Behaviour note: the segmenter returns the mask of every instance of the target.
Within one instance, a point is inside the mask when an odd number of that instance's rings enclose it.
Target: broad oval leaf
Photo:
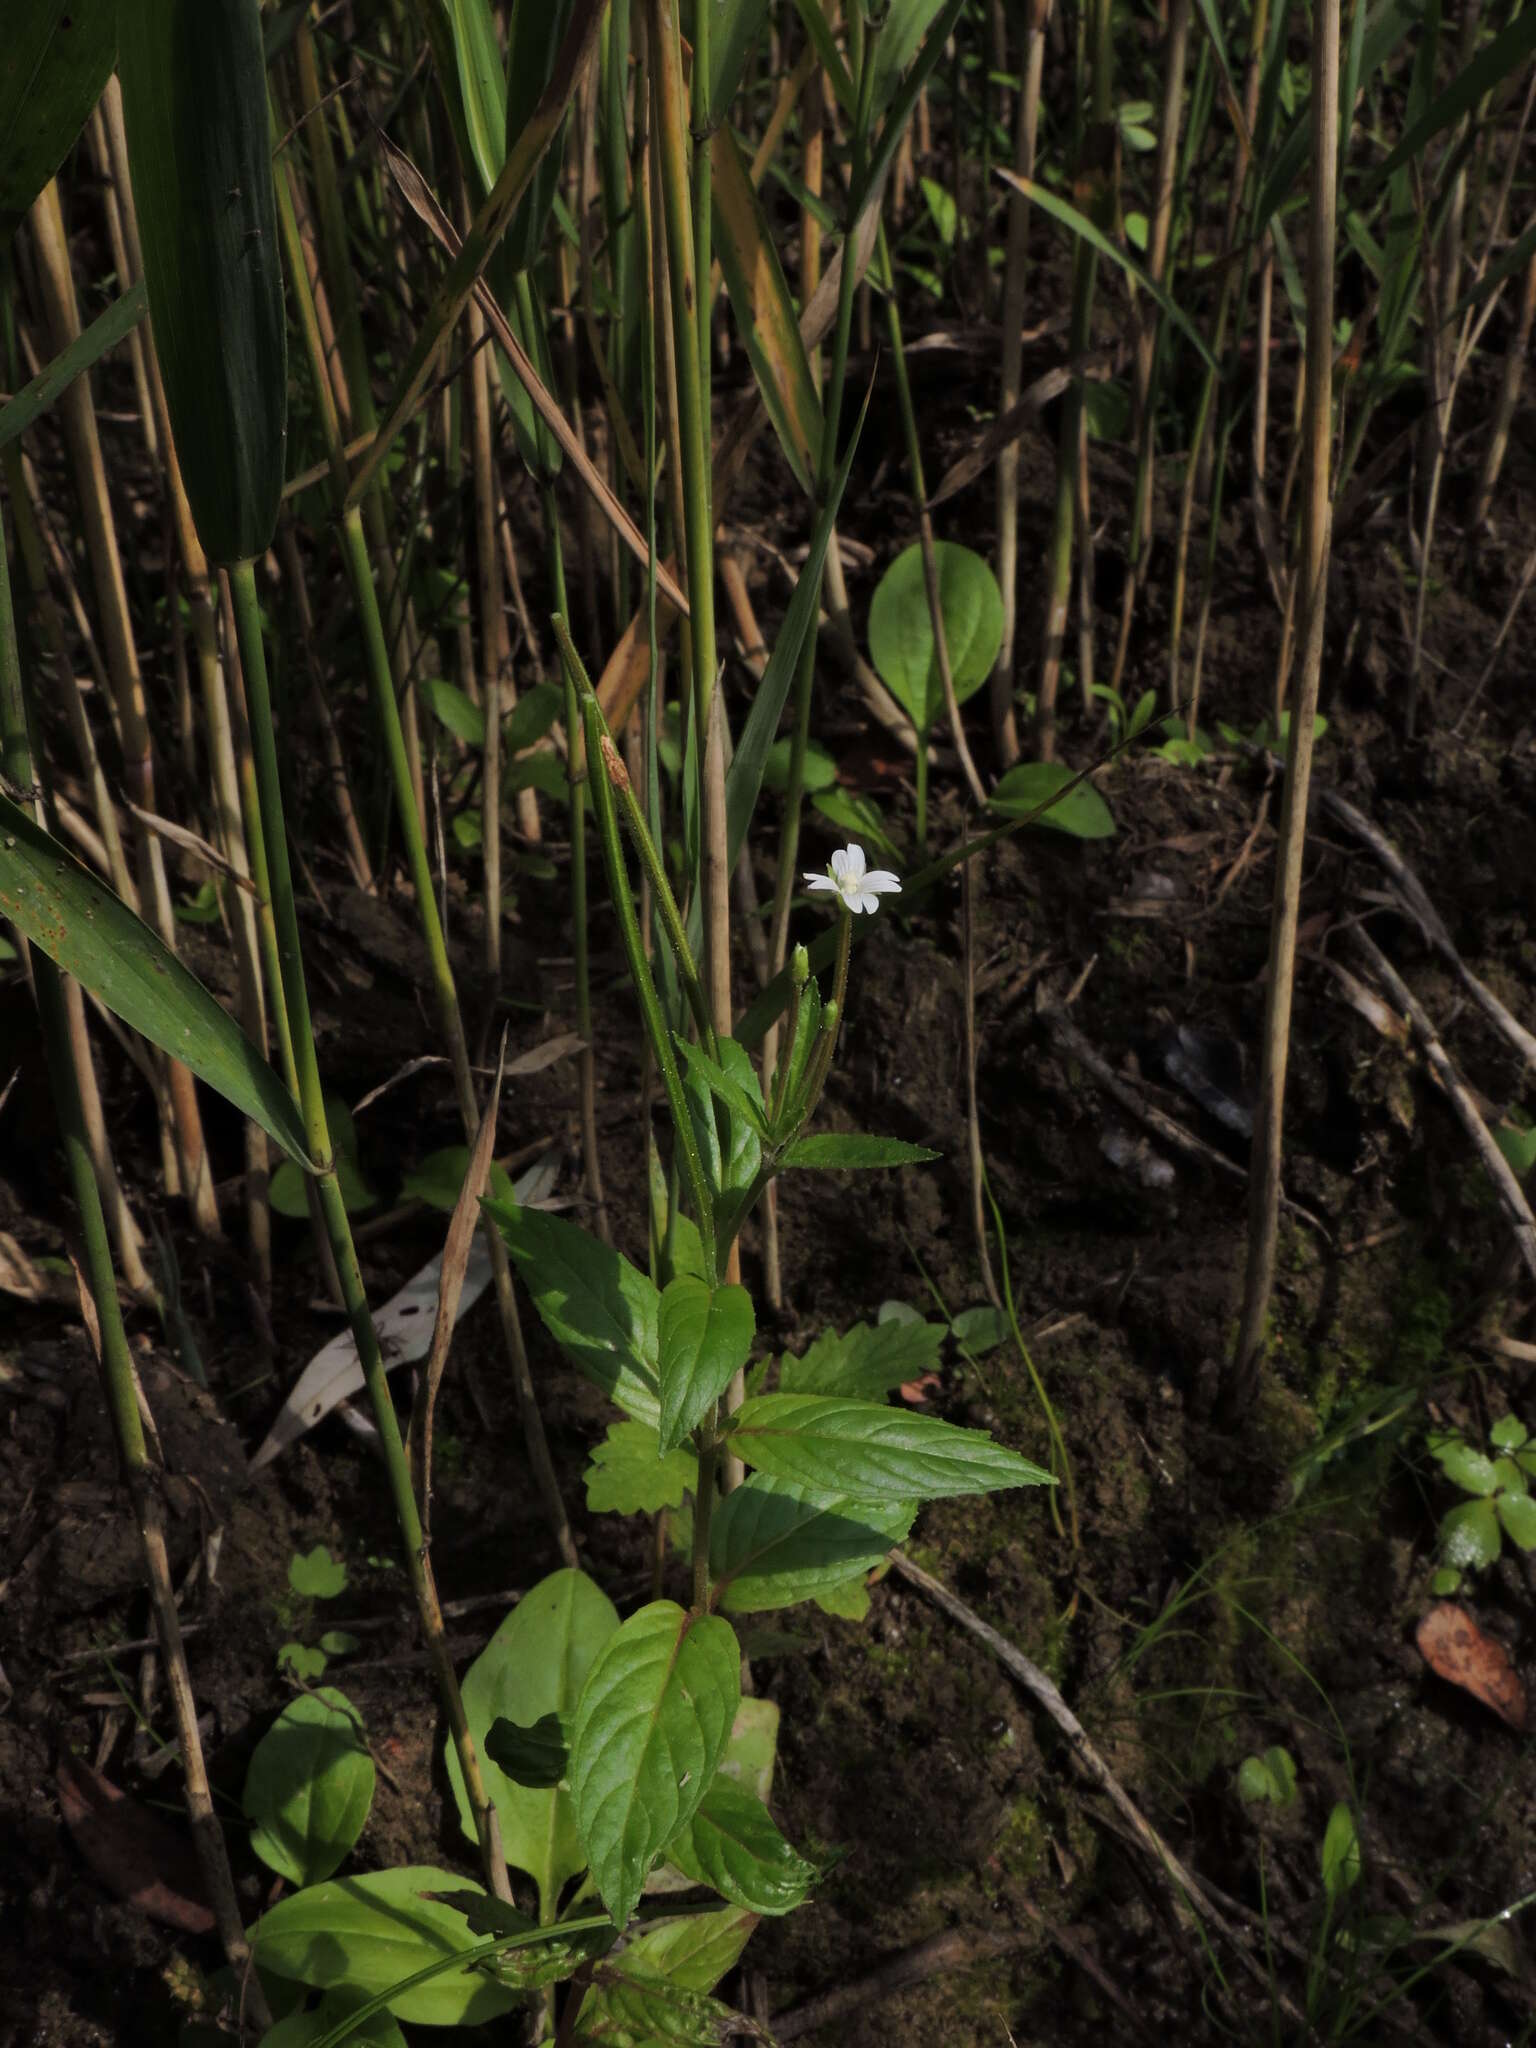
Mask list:
[[[576,1226],[547,1213],[489,1199],[482,1205],[496,1222],[545,1326],[576,1365],[633,1418],[656,1427],[660,1414],[657,1378],[659,1292],[650,1279],[620,1254]]]
[[[298,1887],[319,1882],[333,1873],[360,1836],[373,1798],[375,1771],[358,1712],[349,1699],[336,1688],[323,1687],[292,1700],[257,1745],[248,1768],[243,1797],[244,1814],[252,1823],[251,1848],[269,1867]]]
[[[914,1499],[871,1501],[834,1497],[758,1470],[717,1504],[711,1530],[711,1577],[719,1604],[726,1612],[751,1613],[786,1607],[820,1594],[881,1563],[892,1548],[907,1538],[918,1507]]]
[[[283,483],[287,395],[286,327],[272,175],[270,125],[259,0],[140,0],[119,10],[119,65],[131,166],[153,330],[179,462],[198,534],[210,562],[224,566],[264,552],[274,531]]]
[[[830,1497],[911,1501],[1055,1482],[1049,1474],[980,1432],[874,1403],[806,1395],[774,1394],[747,1398],[733,1419],[728,1444],[747,1464]]]
[[[0,250],[5,247],[16,224],[56,172],[100,97],[116,61],[118,0],[7,0],[4,35],[0,39]]]
[[[770,1916],[788,1913],[803,1901],[817,1875],[816,1867],[805,1859],[783,1838],[763,1803],[723,1778],[716,1778],[687,1829],[667,1847],[668,1859],[695,1882],[709,1886],[735,1905]]]
[[[268,1133],[290,1158],[313,1171],[300,1115],[285,1085],[232,1018],[144,923],[110,890],[7,797],[0,794],[0,914],[137,1033],[179,1061]]]
[[[866,1134],[823,1132],[796,1139],[786,1149],[779,1160],[780,1168],[864,1170],[928,1162],[941,1156],[931,1149],[895,1139]]]
[[[660,1451],[667,1454],[679,1446],[727,1389],[736,1372],[746,1364],[755,1333],[755,1317],[751,1295],[739,1284],[713,1288],[693,1276],[679,1275],[662,1292],[659,1310]]]
[[[517,1783],[500,1768],[486,1748],[492,1725],[504,1719],[526,1728],[548,1715],[572,1712],[596,1658],[618,1628],[618,1613],[601,1589],[582,1572],[568,1569],[551,1574],[524,1595],[465,1674],[461,1693],[471,1732],[480,1750],[485,1787],[498,1813],[506,1862],[535,1878],[546,1911],[553,1914],[562,1886],[587,1864],[570,1798],[557,1786],[537,1790]],[[475,1827],[453,1743],[447,1739],[443,1756],[466,1838],[476,1840]]]
[[[1051,762],[1019,763],[1002,777],[988,798],[989,807],[1008,817],[1029,818],[1031,822],[1089,841],[1113,836],[1116,828],[1107,804],[1091,782],[1079,779],[1064,764]]]
[[[339,1985],[368,1996],[388,1991],[411,1974],[477,1945],[462,1914],[431,1899],[428,1894],[469,1889],[461,1875],[423,1864],[328,1881],[297,1892],[270,1909],[249,1932],[255,1962],[265,1972],[324,1989]],[[511,2010],[519,1995],[472,1966],[452,1968],[388,2000],[388,2009],[397,2019],[437,2026],[475,2025]]]
[[[868,637],[875,666],[920,733],[926,734],[944,713],[945,704],[926,586],[921,544],[913,543],[886,570],[871,602]],[[980,554],[957,543],[936,542],[941,617],[957,701],[963,703],[981,687],[992,670],[1003,635],[1002,596],[992,571]]]
[[[717,1617],[695,1617],[671,1601],[657,1601],[637,1611],[603,1647],[585,1681],[573,1724],[569,1779],[579,1828],[594,1881],[617,1926],[624,1928],[634,1910],[653,1859],[696,1812],[726,1750],[740,1698],[740,1652],[730,1625]]]

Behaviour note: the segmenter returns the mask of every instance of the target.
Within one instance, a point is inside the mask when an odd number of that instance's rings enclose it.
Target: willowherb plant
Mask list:
[[[275,1906],[253,1930],[254,1955],[265,1973],[361,2000],[404,2017],[465,2024],[568,1981],[560,2042],[628,2038],[707,2043],[740,2019],[709,1995],[740,1954],[759,1916],[788,1913],[811,1892],[818,1869],[781,1835],[768,1810],[778,1709],[742,1695],[737,1617],[835,1596],[861,1582],[907,1534],[923,1501],[1036,1483],[1050,1476],[985,1434],[887,1405],[885,1395],[912,1373],[910,1331],[898,1321],[846,1343],[830,1335],[800,1358],[754,1368],[746,1398],[729,1413],[723,1397],[753,1351],[756,1312],[748,1289],[724,1278],[741,1229],[772,1179],[786,1171],[915,1164],[934,1155],[898,1140],[808,1130],[826,1085],[847,997],[853,919],[901,888],[851,844],[807,883],[836,900],[837,950],[826,997],[797,947],[782,1058],[765,1092],[742,1045],[703,1026],[694,1040],[667,1029],[634,918],[614,799],[628,788],[582,676],[594,814],[650,1048],[675,1108],[673,1139],[693,1214],[670,1217],[652,1273],[570,1220],[503,1200],[486,1201],[546,1329],[621,1412],[592,1456],[588,1505],[617,1513],[681,1511],[691,1537],[691,1600],[655,1598],[624,1618],[588,1574],[561,1570],[526,1594],[463,1680],[463,1700],[508,1865],[530,1883],[533,1914],[426,1867],[312,1884]],[[356,1784],[350,1726],[329,1703],[311,1740],[342,1787]],[[683,989],[697,980],[676,904],[657,905]],[[444,1754],[467,1836],[477,1831],[453,1742]],[[667,885],[638,809],[627,814],[648,875]],[[719,1468],[728,1451],[748,1468],[743,1483],[722,1495]]]

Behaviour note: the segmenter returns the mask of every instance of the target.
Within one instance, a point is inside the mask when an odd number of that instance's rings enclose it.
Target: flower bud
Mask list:
[[[803,990],[809,979],[809,960],[807,948],[802,944],[797,944],[794,949],[791,964],[791,973],[792,985],[798,990]]]
[[[836,1032],[839,1018],[839,1005],[836,999],[831,999],[825,1005],[821,1013],[820,1028],[822,1033],[830,1035]]]

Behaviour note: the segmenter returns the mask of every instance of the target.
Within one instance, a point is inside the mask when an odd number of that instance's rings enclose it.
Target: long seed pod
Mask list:
[[[176,448],[198,534],[210,562],[225,566],[260,555],[272,539],[283,485],[287,369],[280,252],[276,232],[264,57],[258,0],[141,0],[121,12],[119,62],[132,175],[152,321]]]

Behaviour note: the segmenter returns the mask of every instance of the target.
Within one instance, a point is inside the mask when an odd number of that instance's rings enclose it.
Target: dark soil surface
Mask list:
[[[880,2001],[872,1988],[810,2039],[843,2047],[1304,2039],[1278,2001],[1306,2002],[1309,1959],[1326,1954],[1318,2010],[1350,2005],[1355,2038],[1487,2045],[1528,2038],[1535,1980],[1518,1920],[1392,1996],[1438,1946],[1406,1934],[1475,1924],[1536,1892],[1536,1782],[1523,1736],[1427,1672],[1415,1644],[1447,1489],[1423,1450],[1426,1427],[1536,1414],[1536,1373],[1493,1339],[1532,1334],[1497,1213],[1461,1127],[1415,1051],[1349,1002],[1347,923],[1364,914],[1489,1110],[1536,1104],[1518,1062],[1407,920],[1383,908],[1384,875],[1364,847],[1319,818],[1307,860],[1287,1129],[1286,1192],[1272,1347],[1256,1406],[1235,1426],[1217,1420],[1247,1235],[1243,1181],[1180,1156],[1160,1182],[1108,1157],[1128,1119],[1047,1023],[1059,1002],[1103,1062],[1237,1165],[1247,1146],[1170,1078],[1169,1050],[1191,1046],[1230,1097],[1253,1098],[1279,789],[1237,752],[1195,773],[1140,749],[1101,776],[1117,834],[1091,845],[1036,828],[977,862],[972,906],[979,1133],[1028,1355],[1061,1424],[1073,1485],[962,1502],[923,1513],[911,1553],[1050,1673],[1127,1789],[1247,1934],[1249,1962],[1196,1934],[1114,1810],[1077,1777],[1057,1732],[975,1641],[895,1576],[876,1583],[863,1621],[797,1610],[798,1651],[754,1662],[755,1684],[783,1710],[775,1809],[786,1834],[812,1852],[845,1851],[804,1911],[760,1930],[746,1956],[768,2013],[887,1968],[892,1953],[948,1932],[942,1966]],[[294,1690],[277,1652],[336,1627],[359,1644],[330,1670],[363,1713],[380,1778],[358,1863],[468,1862],[443,1774],[437,1700],[416,1636],[377,1460],[335,1417],[254,1478],[245,1467],[302,1364],[335,1329],[301,1225],[281,1224],[271,1321],[254,1307],[237,1241],[207,1249],[157,1196],[152,1128],[137,1075],[99,1036],[110,1115],[134,1199],[167,1230],[209,1390],[191,1384],[150,1316],[130,1325],[168,1467],[173,1560],[211,1768],[248,1916],[273,1884],[244,1842],[238,1802],[251,1746]],[[146,1915],[85,1858],[60,1808],[60,1769],[85,1764],[180,1829],[168,1707],[91,1352],[70,1295],[40,1304],[0,1295],[0,2048],[159,2048],[211,2001],[216,1943]],[[1465,961],[1528,1023],[1536,1019],[1536,748],[1519,630],[1459,731],[1536,514],[1533,450],[1515,446],[1494,533],[1451,555],[1478,448],[1457,458],[1417,743],[1400,738],[1408,597],[1396,556],[1407,480],[1339,542],[1317,771],[1389,835],[1423,880]],[[781,1201],[786,1310],[759,1320],[781,1349],[900,1301],[934,1317],[983,1301],[968,1168],[962,916],[957,879],[876,919],[857,953],[830,1120],[921,1141],[942,1154],[931,1170],[789,1183]],[[465,1321],[440,1406],[434,1562],[462,1666],[519,1593],[559,1564],[530,1485],[491,1309]],[[321,845],[307,918],[322,1070],[353,1103],[434,1046],[404,891],[360,902]],[[35,1259],[62,1255],[71,1226],[26,988],[13,970],[0,994],[0,1160],[0,1225]],[[1279,622],[1246,524],[1223,533],[1204,679],[1209,718],[1248,728],[1266,712]],[[648,1596],[649,1534],[584,1512],[581,1477],[600,1412],[527,1315],[543,1412],[585,1564],[624,1607]],[[637,1047],[610,918],[593,916],[605,1173],[618,1241],[643,1253]],[[1039,1390],[1012,1344],[969,1360],[950,1344],[929,1411],[983,1426],[1042,1463],[1053,1454]],[[358,1116],[362,1164],[389,1211],[403,1172],[458,1133],[440,1068],[423,1069]],[[512,1052],[572,1024],[568,940],[529,883],[511,936]],[[877,561],[850,567],[856,614],[912,524],[890,421],[872,417],[850,499]],[[895,751],[829,667],[817,727],[911,848],[912,805]],[[576,1075],[566,1062],[508,1089],[501,1147],[563,1146],[575,1189]],[[1511,1548],[1467,1596],[1481,1625],[1536,1677],[1531,1562]],[[441,1247],[442,1218],[419,1206],[364,1234],[365,1280],[381,1301]],[[1319,1844],[1336,1801],[1358,1813],[1363,1877],[1343,1902],[1350,1940],[1325,1942]],[[935,475],[968,432],[966,379],[915,357]],[[1258,1820],[1234,1789],[1242,1758],[1278,1743],[1296,1760],[1295,1803]],[[1128,701],[1163,677],[1166,635],[1161,556],[1133,636]],[[320,1543],[347,1565],[347,1590],[322,1608],[290,1592],[289,1558]],[[1025,562],[1043,553],[1052,471],[1046,438],[1025,441]],[[1112,469],[1098,550],[1105,621],[1117,613],[1126,489]],[[789,504],[768,449],[741,525],[793,546]],[[989,483],[947,508],[945,533],[990,546]],[[959,779],[938,776],[932,844],[957,843]],[[1085,766],[1101,748],[1094,726],[1069,714],[1062,750]],[[330,829],[298,748],[292,766],[311,831]],[[474,914],[460,893],[451,924],[473,988]],[[239,1132],[210,1114],[221,1172],[239,1171]],[[230,976],[221,942],[188,949],[216,987]],[[770,632],[785,588],[768,569],[753,586]]]

